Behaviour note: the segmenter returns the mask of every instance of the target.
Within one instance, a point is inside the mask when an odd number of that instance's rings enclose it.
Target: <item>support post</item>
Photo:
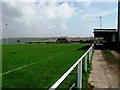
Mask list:
[[[81,60],[78,65],[78,76],[77,80],[78,78],[77,83],[78,81],[77,86],[78,90],[81,90],[82,88],[82,60]]]
[[[91,49],[91,60],[92,58],[92,47]]]
[[[91,55],[90,54],[90,50],[89,52],[89,62],[90,64]]]
[[[87,73],[87,55],[86,53],[85,60],[85,70]]]

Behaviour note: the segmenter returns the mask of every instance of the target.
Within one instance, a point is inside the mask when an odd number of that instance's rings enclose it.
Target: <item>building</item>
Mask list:
[[[111,48],[116,46],[117,42],[117,30],[115,29],[94,29],[94,33],[93,31],[94,34],[94,38],[95,36],[94,41],[95,44],[100,46],[101,45],[105,47],[103,48]]]
[[[120,51],[120,47],[119,49],[120,43],[120,0],[118,2],[118,26],[117,30],[115,29],[94,29],[94,33],[93,31],[94,35],[94,42],[97,48],[98,45],[98,47],[102,46],[103,48],[116,49]]]

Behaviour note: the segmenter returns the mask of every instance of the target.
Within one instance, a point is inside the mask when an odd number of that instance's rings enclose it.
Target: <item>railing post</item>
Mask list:
[[[91,59],[91,48],[89,52],[90,52],[90,61]]]
[[[92,58],[92,47],[91,49],[91,60]]]
[[[85,70],[87,73],[87,53],[85,56]]]
[[[92,58],[93,53],[94,49],[94,46],[92,46],[91,51],[91,60]]]
[[[90,51],[88,52],[89,54],[89,62],[90,64],[91,54],[90,56]]]
[[[94,45],[92,48],[92,54],[94,50]]]
[[[77,83],[78,81],[77,86],[78,90],[81,90],[82,86],[82,60],[81,60],[78,65],[78,76],[77,80],[78,78]]]

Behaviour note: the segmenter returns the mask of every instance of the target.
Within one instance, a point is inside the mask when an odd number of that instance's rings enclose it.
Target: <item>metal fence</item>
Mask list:
[[[53,84],[50,88],[49,90],[53,90],[57,89],[57,88],[65,79],[65,78],[69,77],[68,76],[73,70],[76,66],[78,66],[77,73],[78,73],[77,78],[77,88],[81,89],[82,87],[82,59],[85,58],[85,64],[84,62],[85,66],[84,64],[85,68],[84,66],[86,73],[87,71],[87,62],[89,59],[89,64],[91,59],[92,59],[92,54],[94,50],[94,44],[92,44],[92,45],[84,55],[79,59],[78,60],[69,70],[65,73],[64,74],[59,80],[58,78],[58,81]]]

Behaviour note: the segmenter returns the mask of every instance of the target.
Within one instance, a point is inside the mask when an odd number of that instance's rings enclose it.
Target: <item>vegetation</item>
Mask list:
[[[29,65],[23,68],[4,75],[2,77],[3,88],[48,88],[52,85],[68,70],[77,60],[79,58],[84,54],[86,50],[76,50],[84,46],[87,46],[84,44],[38,44],[25,44],[21,45],[17,44],[19,45],[3,45],[2,58],[3,58],[2,65],[3,74],[11,70],[27,65]],[[67,85],[66,87],[66,85],[62,87],[65,88],[69,86]],[[66,81],[69,82],[69,81],[70,80]],[[35,64],[30,64],[33,63]],[[37,63],[34,63],[35,62]]]
[[[73,90],[78,90],[78,88],[77,88],[77,74],[79,74],[77,73],[77,67],[72,71],[72,73],[70,73],[70,75],[63,81],[63,83],[59,86],[58,90],[59,90],[59,88],[64,88],[65,87],[68,90],[70,87],[72,87],[72,85],[74,85],[75,84],[75,86],[73,87]],[[89,75],[91,73],[92,67],[91,66],[92,66],[92,62],[90,64],[88,64],[88,66],[87,66],[87,72],[85,72],[85,70],[84,70],[84,62],[82,63],[83,69],[82,69],[82,90],[88,90],[89,89],[89,83],[88,83]],[[69,88],[67,88],[69,86]],[[84,61],[84,60],[83,60]]]
[[[88,83],[89,75],[90,75],[92,69],[92,59],[90,60],[90,63],[89,63],[89,59],[87,59],[87,62],[88,64],[87,64],[87,72],[85,71],[85,68],[84,68],[85,66],[84,65],[85,65],[85,58],[82,60],[82,90],[88,90],[90,88],[89,82]],[[69,86],[69,88],[66,88],[68,89],[74,85],[73,90],[78,90],[78,88],[77,88],[77,75],[78,73],[77,73],[77,66],[63,82],[59,87],[58,90],[59,90],[59,88],[63,88]],[[89,45],[85,46],[80,49],[87,48]],[[68,83],[68,82],[70,82]],[[74,84],[75,84],[75,85]]]
[[[83,70],[83,74],[82,85],[83,83],[82,88],[84,90],[88,90],[89,87],[90,89],[88,81],[90,73],[91,73],[92,67],[92,60],[91,58],[90,63],[89,65],[89,61],[87,67],[87,71],[86,73],[84,69]],[[83,69],[84,67],[85,59],[82,66],[83,66]]]
[[[116,57],[107,49],[103,50],[103,51],[105,54],[106,55],[113,61],[115,62],[118,61]]]

